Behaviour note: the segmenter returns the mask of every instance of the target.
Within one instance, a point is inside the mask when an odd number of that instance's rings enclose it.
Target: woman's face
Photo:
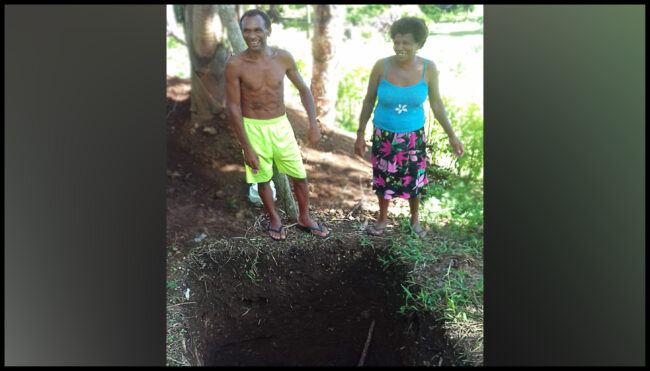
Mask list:
[[[398,61],[405,61],[413,59],[418,49],[418,45],[415,41],[413,36],[411,33],[399,34],[400,33],[394,35],[393,42],[393,48],[396,54]]]

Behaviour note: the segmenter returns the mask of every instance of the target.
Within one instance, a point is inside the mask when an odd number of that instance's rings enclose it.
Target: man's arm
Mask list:
[[[459,157],[463,155],[465,151],[462,142],[457,137],[452,128],[443,103],[439,89],[439,80],[438,78],[439,72],[433,62],[431,62],[430,67],[427,71],[430,105],[433,111],[434,116],[441,125],[448,136],[451,145],[455,156]]]
[[[245,163],[254,170],[259,169],[259,160],[257,154],[252,148],[244,130],[241,108],[241,96],[239,76],[239,67],[232,57],[227,61],[225,69],[226,83],[226,103],[229,119],[238,140],[244,152]]]
[[[282,53],[288,64],[288,68],[286,74],[289,79],[298,90],[300,95],[301,101],[307,113],[310,125],[308,136],[308,143],[313,146],[320,140],[320,130],[316,119],[315,106],[312,94],[309,88],[303,80],[299,72],[295,61],[290,53],[285,51]]]

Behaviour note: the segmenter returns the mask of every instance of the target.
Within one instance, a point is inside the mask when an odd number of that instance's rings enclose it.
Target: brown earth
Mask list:
[[[177,78],[170,78],[168,82],[167,105],[168,112],[167,151],[167,172],[168,176],[167,197],[167,239],[183,247],[188,240],[203,232],[212,237],[241,235],[246,229],[247,222],[262,210],[248,201],[248,186],[245,182],[243,160],[238,142],[230,126],[224,123],[211,122],[193,125],[189,120],[189,83]],[[359,201],[363,193],[367,199],[374,196],[371,192],[371,169],[368,156],[364,159],[351,153],[355,139],[351,134],[323,128],[321,141],[316,148],[307,147],[302,141],[306,138],[307,120],[302,106],[296,107],[287,103],[287,115],[292,125],[301,149],[310,187],[310,204],[316,213],[325,210],[332,212],[336,210],[349,212]],[[369,201],[363,204],[366,209],[376,207]],[[189,135],[179,135],[183,131]]]
[[[240,147],[229,125],[221,122],[191,123],[189,112],[189,81],[168,77],[167,100],[167,163],[168,339],[168,365],[358,365],[367,340],[365,365],[419,366],[424,365],[466,365],[444,334],[441,323],[435,321],[432,314],[399,314],[404,301],[403,283],[410,268],[404,265],[381,263],[391,242],[387,237],[368,237],[363,234],[364,226],[373,221],[377,208],[370,182],[372,172],[369,160],[352,154],[354,136],[334,129],[322,129],[322,139],[316,149],[305,146],[307,120],[302,106],[287,102],[287,113],[301,149],[309,181],[312,218],[325,224],[333,235],[327,240],[307,235],[293,227],[281,212],[287,231],[287,241],[273,242],[265,231],[269,221],[261,207],[249,202]],[[407,204],[396,202],[389,211],[396,213],[403,211]],[[440,267],[450,262],[454,257],[439,260]],[[387,228],[386,235],[398,233],[397,228]]]

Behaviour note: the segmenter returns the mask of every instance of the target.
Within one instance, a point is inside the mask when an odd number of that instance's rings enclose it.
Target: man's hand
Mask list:
[[[254,174],[258,171],[260,163],[259,160],[257,153],[252,149],[244,149],[244,158],[246,165],[248,165],[253,171]]]
[[[449,141],[453,150],[453,154],[457,157],[461,157],[465,152],[463,145],[458,138],[455,135],[451,137],[450,136]]]
[[[364,133],[359,132],[358,134],[357,132],[357,138],[354,147],[354,151],[357,155],[362,156],[364,155],[365,151],[365,142]]]
[[[311,147],[315,147],[318,143],[320,140],[321,136],[320,131],[317,125],[310,125],[307,138],[307,144]]]

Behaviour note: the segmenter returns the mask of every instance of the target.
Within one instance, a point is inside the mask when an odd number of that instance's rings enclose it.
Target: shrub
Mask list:
[[[368,82],[370,71],[363,67],[358,67],[350,71],[343,70],[342,76],[339,81],[336,108],[337,106],[337,124],[344,129],[351,132],[355,132],[358,126],[358,122]]]
[[[371,20],[376,17],[382,14],[386,10],[391,7],[391,5],[377,4],[370,4],[361,6],[355,5],[347,5],[346,12],[346,21],[356,26],[358,25],[367,24]]]
[[[429,5],[419,4],[418,6],[422,12],[426,15],[426,17],[435,22],[455,22],[462,21],[467,19],[467,13],[474,9],[474,5],[465,4],[443,5]]]
[[[425,125],[425,133],[427,141],[427,149],[431,164],[438,167],[454,169],[457,175],[466,177],[472,180],[483,180],[483,119],[479,107],[474,103],[470,103],[463,107],[456,106],[451,99],[443,97],[443,102],[453,130],[464,145],[465,155],[460,158],[454,157],[447,135],[440,124],[434,119],[434,115],[429,108]]]

